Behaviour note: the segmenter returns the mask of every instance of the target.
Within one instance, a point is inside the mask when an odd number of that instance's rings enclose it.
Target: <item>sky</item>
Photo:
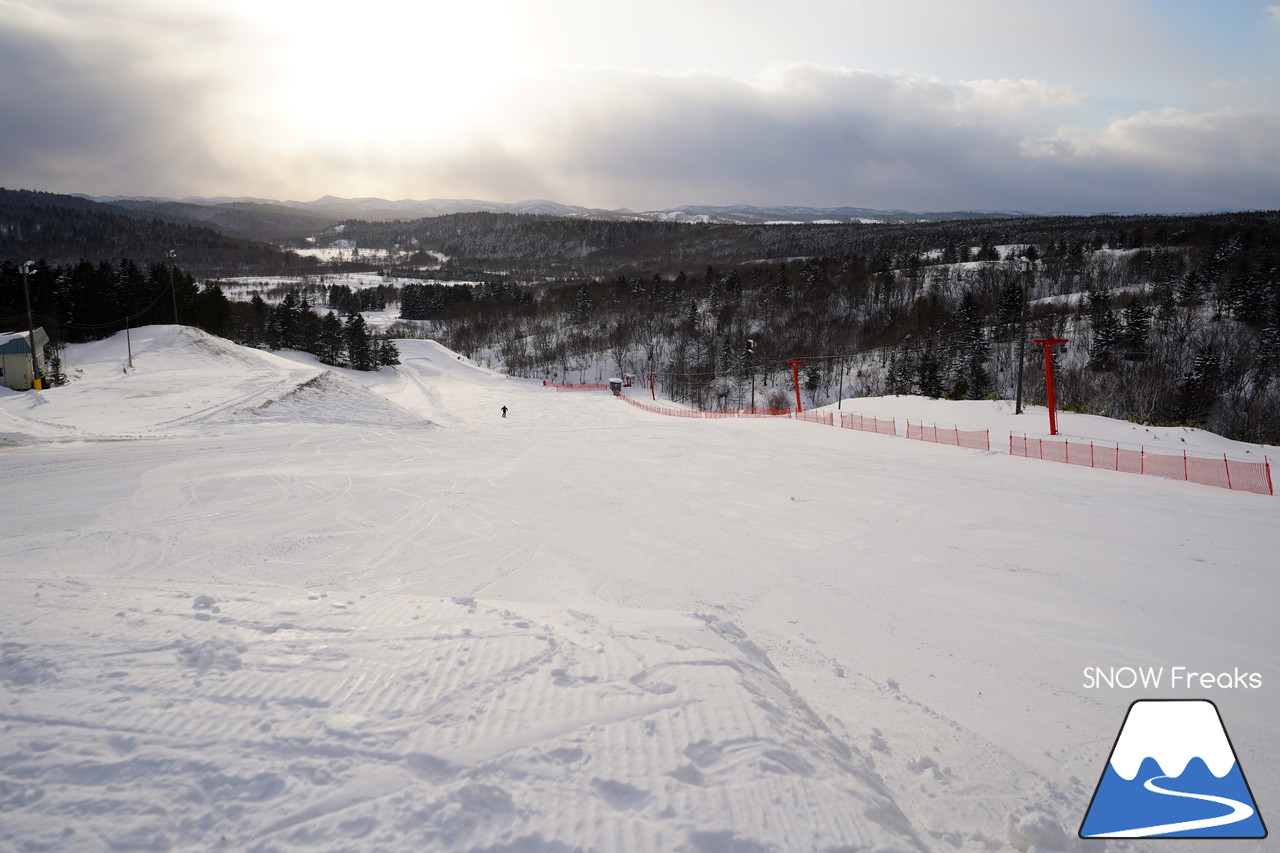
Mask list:
[[[847,206],[916,210],[1013,209],[1035,212],[1178,212],[1280,208],[1280,7],[1276,0],[770,0],[648,0],[643,4],[574,0],[437,2],[285,0],[0,0],[0,186],[95,195],[220,196],[308,200],[321,197],[541,199],[613,209],[654,210],[685,204]]]

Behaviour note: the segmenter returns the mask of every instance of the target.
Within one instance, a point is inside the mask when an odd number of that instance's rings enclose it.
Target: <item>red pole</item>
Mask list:
[[[1269,493],[1274,497],[1274,490],[1271,476],[1271,472],[1269,462],[1269,457],[1264,456],[1265,469]]]
[[[654,390],[654,379],[655,373],[652,372],[648,373],[649,382],[651,390],[651,396],[654,401],[656,401],[656,393]]]
[[[1055,345],[1068,343],[1067,339],[1048,338],[1033,341],[1043,347],[1045,362],[1047,398],[1049,411],[1050,429],[1050,435],[1058,435],[1056,423],[1056,401],[1053,368],[1052,347]]]
[[[798,377],[798,366],[807,362],[803,361],[791,361],[788,363],[792,366],[793,376],[793,381],[795,389],[796,403],[796,410],[798,414],[803,411],[802,407],[799,380]]]

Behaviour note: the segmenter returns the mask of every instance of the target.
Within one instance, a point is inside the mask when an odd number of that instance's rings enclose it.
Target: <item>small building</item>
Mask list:
[[[0,332],[0,386],[20,391],[30,390],[33,386],[31,346],[30,344],[31,332]],[[36,367],[39,376],[43,379],[47,373],[43,349],[50,339],[41,326],[34,330],[36,345]]]

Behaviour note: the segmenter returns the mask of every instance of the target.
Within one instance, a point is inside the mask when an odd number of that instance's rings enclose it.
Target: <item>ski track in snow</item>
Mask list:
[[[136,370],[124,375],[119,340],[71,350],[84,377],[66,388],[0,399],[0,483],[20,501],[0,539],[0,849],[31,850],[763,850],[1101,850],[1074,835],[1130,695],[1080,689],[1083,665],[1175,662],[1274,671],[1276,504],[1262,498],[780,421],[688,421],[640,413],[599,393],[562,393],[484,370],[429,342],[402,341],[402,367],[365,376],[234,347],[183,329],[135,330]],[[1244,760],[1259,791],[1280,780],[1267,690],[1228,696],[1232,731],[1254,749]]]
[[[750,651],[733,623],[651,611],[579,612],[381,593],[343,600],[237,585],[234,599],[102,580],[92,583],[94,607],[117,610],[115,632],[80,634],[69,617],[86,607],[81,581],[27,582],[25,629],[46,638],[40,647],[6,641],[5,754],[0,759],[0,789],[7,814],[0,841],[45,844],[61,849],[166,849],[170,846],[239,849],[536,849],[570,841],[587,849],[696,850],[698,833],[779,845],[917,850],[906,822],[863,761],[827,731],[784,680]]]

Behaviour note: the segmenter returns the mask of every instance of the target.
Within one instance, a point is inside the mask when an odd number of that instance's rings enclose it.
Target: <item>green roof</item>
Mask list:
[[[28,340],[30,332],[18,332],[0,333],[0,355],[7,354],[30,354],[31,350]],[[49,339],[42,327],[37,327],[35,331],[35,338],[38,346],[42,346],[47,343]]]

